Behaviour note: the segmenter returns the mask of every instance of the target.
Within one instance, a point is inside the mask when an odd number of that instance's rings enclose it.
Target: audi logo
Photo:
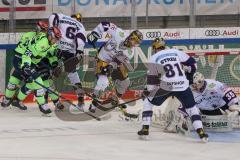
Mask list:
[[[157,38],[161,37],[161,32],[159,31],[155,31],[157,32],[147,32],[146,35],[147,38]]]
[[[206,30],[205,33],[206,36],[220,36],[221,34],[220,30]]]

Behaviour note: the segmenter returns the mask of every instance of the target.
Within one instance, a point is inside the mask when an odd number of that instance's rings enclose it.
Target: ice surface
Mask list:
[[[205,144],[199,142],[198,138],[186,137],[177,134],[165,133],[158,128],[151,128],[150,141],[145,141],[139,140],[136,133],[141,127],[141,123],[134,121],[123,121],[118,117],[119,113],[115,111],[111,115],[109,120],[99,122],[94,120],[83,122],[68,122],[62,121],[53,115],[52,117],[42,117],[36,106],[31,106],[28,111],[20,111],[16,108],[0,110],[0,159],[7,160],[94,160],[182,160],[202,160],[206,159],[211,160],[232,160],[239,159],[239,155],[240,143],[233,143],[221,141],[216,141]],[[141,101],[139,101],[136,106],[141,107]],[[131,110],[136,110],[133,106]]]

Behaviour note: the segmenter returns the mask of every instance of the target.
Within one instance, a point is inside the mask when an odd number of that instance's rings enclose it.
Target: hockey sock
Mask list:
[[[21,81],[13,76],[11,76],[8,83],[6,90],[5,95],[7,98],[11,98],[15,95],[17,88],[17,87],[20,83]]]

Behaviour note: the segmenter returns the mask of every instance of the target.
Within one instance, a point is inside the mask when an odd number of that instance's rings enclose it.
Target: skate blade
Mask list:
[[[142,140],[148,141],[149,140],[149,136],[147,135],[139,135],[139,139]]]
[[[50,114],[46,114],[42,113],[42,117],[50,117],[53,116],[49,113]]]

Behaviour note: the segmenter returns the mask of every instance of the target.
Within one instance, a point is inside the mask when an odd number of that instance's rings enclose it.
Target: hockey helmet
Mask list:
[[[140,44],[143,39],[143,34],[138,30],[134,30],[134,31],[130,33],[130,34],[126,39],[125,43],[127,47],[135,47],[139,45],[140,45]]]
[[[203,88],[205,79],[203,74],[199,72],[195,72],[197,73],[194,73],[193,78],[193,84],[192,85],[193,89],[200,90]]]
[[[160,48],[160,50],[165,48],[165,44],[166,44],[163,38],[157,38],[153,40],[152,47],[153,52],[156,53],[158,49],[159,50]]]
[[[47,32],[48,30],[49,25],[47,21],[38,21],[36,25],[38,26],[36,28],[37,32],[44,31],[42,32]]]
[[[77,13],[70,16],[80,22],[82,22],[82,15],[79,13]]]
[[[60,39],[62,37],[61,32],[57,27],[52,27],[52,28],[48,30],[48,36],[49,42],[50,40],[52,44],[56,43],[56,41]]]

